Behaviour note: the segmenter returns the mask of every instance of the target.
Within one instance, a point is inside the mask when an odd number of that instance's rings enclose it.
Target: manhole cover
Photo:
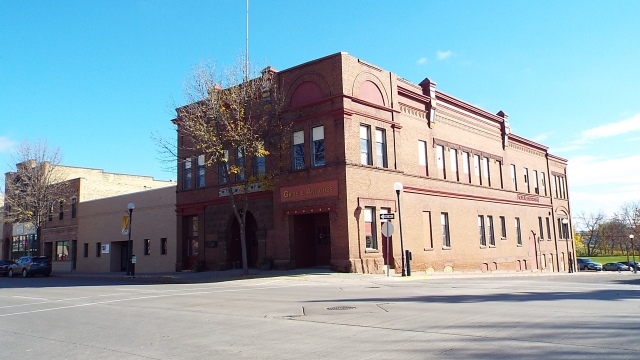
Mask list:
[[[351,306],[336,306],[334,307],[330,307],[326,309],[328,310],[348,310],[355,309],[355,307]]]

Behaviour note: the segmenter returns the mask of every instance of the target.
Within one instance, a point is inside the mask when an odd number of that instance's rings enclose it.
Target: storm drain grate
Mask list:
[[[349,306],[333,306],[335,307],[330,307],[326,309],[328,310],[351,310],[356,308],[357,307]]]

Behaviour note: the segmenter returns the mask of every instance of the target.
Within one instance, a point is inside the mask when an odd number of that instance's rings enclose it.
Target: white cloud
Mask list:
[[[611,137],[624,134],[631,132],[640,131],[640,112],[634,116],[625,120],[604,125],[582,131],[579,139],[574,142],[580,144],[587,143],[593,140]]]
[[[17,142],[13,141],[7,137],[3,136],[0,136],[0,152],[9,152],[13,147],[17,145]]]
[[[615,183],[619,189],[622,185],[631,184],[638,184],[640,177],[640,166],[636,165],[640,163],[640,155],[634,155],[632,156],[613,158],[607,158],[588,156],[577,156],[569,159],[568,170],[570,182],[572,186],[602,185],[610,186]]]
[[[426,57],[424,57],[420,58],[417,62],[417,64],[422,65],[422,64],[426,64],[428,60]]]
[[[536,136],[532,139],[533,141],[538,142],[543,141],[547,139],[549,135],[553,134],[553,131],[549,132],[547,132],[540,134]]]
[[[436,53],[438,60],[443,60],[449,58],[452,54],[453,53],[449,50],[445,51],[437,51]]]

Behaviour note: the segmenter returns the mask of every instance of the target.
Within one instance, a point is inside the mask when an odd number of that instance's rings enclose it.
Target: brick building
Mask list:
[[[79,239],[80,219],[82,215],[83,203],[125,194],[137,193],[160,188],[167,188],[175,190],[175,182],[154,180],[152,177],[144,176],[110,173],[97,169],[74,167],[58,165],[54,170],[57,174],[55,178],[66,184],[65,191],[69,196],[50,206],[48,216],[41,229],[41,239],[37,240],[35,228],[30,224],[4,224],[2,253],[0,257],[14,260],[25,255],[45,255],[51,257],[54,271],[71,271],[76,269],[78,257],[78,244],[90,240],[94,243],[101,235],[91,231],[100,231],[97,229],[85,231],[85,239]],[[121,219],[111,225],[120,232]],[[6,173],[5,182],[13,178],[12,173]],[[172,223],[166,232],[170,235],[174,228]],[[126,213],[126,201],[121,210]],[[121,234],[117,241],[125,241]],[[172,198],[170,203],[175,204],[175,198]],[[172,262],[174,269],[176,262]]]
[[[549,153],[547,147],[511,133],[508,117],[504,112],[491,113],[440,91],[430,79],[414,84],[390,72],[344,53],[336,53],[277,73],[287,97],[286,119],[292,123],[291,154],[284,161],[286,175],[280,177],[272,191],[255,191],[250,194],[247,218],[247,248],[250,267],[263,257],[273,257],[276,266],[288,268],[328,266],[340,271],[379,273],[388,265],[400,273],[401,247],[397,213],[394,236],[387,240],[381,233],[380,214],[401,211],[404,249],[412,251],[412,270],[425,272],[479,271],[567,271],[570,259],[575,259],[570,232],[570,213],[566,175],[566,160]],[[179,166],[177,191],[178,269],[190,268],[200,261],[209,269],[224,269],[238,266],[241,256],[238,224],[229,205],[228,192],[218,179],[218,171],[204,167],[197,154],[182,152],[183,165]],[[396,181],[404,184],[400,196],[401,210],[394,187]],[[278,166],[275,160],[266,158],[266,167]]]

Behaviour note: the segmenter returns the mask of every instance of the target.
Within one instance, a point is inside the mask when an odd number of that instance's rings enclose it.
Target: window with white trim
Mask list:
[[[292,140],[292,165],[293,163],[292,169],[295,170],[305,169],[305,159],[304,136],[304,131],[295,131],[292,135],[293,139]]]
[[[318,126],[313,128],[312,127],[311,136],[312,150],[311,159],[312,163],[312,167],[325,166],[325,151],[324,130],[324,126]]]
[[[384,129],[376,128],[376,167],[388,168],[387,158],[387,154],[386,133]]]
[[[371,154],[371,130],[370,126],[360,124],[360,152],[361,164],[366,165],[373,165],[373,162]]]
[[[419,140],[418,143],[418,161],[420,168],[420,175],[423,176],[428,176],[427,157],[427,148],[426,141],[423,141]]]

